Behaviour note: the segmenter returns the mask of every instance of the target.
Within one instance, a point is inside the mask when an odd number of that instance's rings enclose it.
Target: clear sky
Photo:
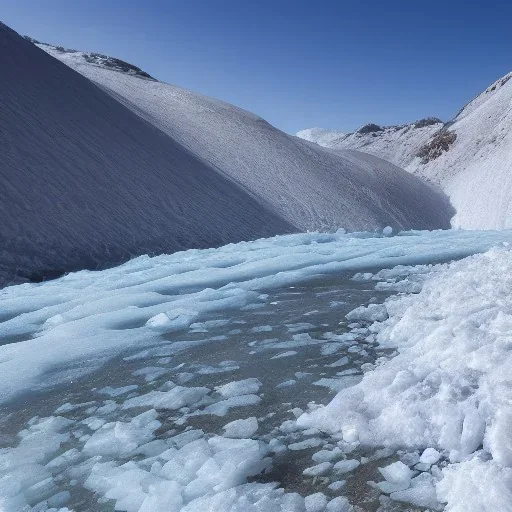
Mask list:
[[[314,126],[351,131],[363,123],[398,124],[429,116],[448,120],[468,101],[494,80],[512,70],[512,2],[443,0],[349,0],[306,0],[103,0],[2,0],[1,20],[21,33],[45,42],[112,55],[137,65],[161,80],[228,101],[258,114],[276,126],[291,133]]]

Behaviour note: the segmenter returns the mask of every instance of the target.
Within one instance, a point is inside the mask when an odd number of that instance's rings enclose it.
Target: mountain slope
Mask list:
[[[82,76],[46,54],[4,25],[0,25],[0,127],[1,177],[0,198],[0,284],[25,277],[35,279],[74,269],[116,263],[137,254],[177,250],[192,247],[204,247],[293,231],[293,227],[233,183],[198,160],[175,141],[136,115]]]
[[[378,160],[372,161],[349,152],[337,154],[283,133],[255,115],[234,106],[165,83],[143,78],[97,61],[92,63],[89,53],[65,50],[40,43],[41,48],[93,81],[139,115],[179,142],[198,158],[215,168],[225,176],[242,186],[298,230],[329,229],[341,227],[351,230],[375,229],[388,225],[398,228],[432,228],[447,227],[452,211],[444,197],[394,166]]]
[[[441,186],[449,196],[457,212],[453,220],[453,226],[471,229],[503,229],[512,227],[512,72],[495,82],[462,109],[453,120],[445,124],[437,123],[418,128],[414,124],[401,127],[376,128],[366,133],[357,132],[331,141],[328,146],[335,149],[358,149],[388,160],[416,175]]]
[[[454,120],[445,129],[443,136],[451,135],[451,142],[447,150],[439,152],[437,157],[423,160],[419,158],[414,159],[409,167],[414,173],[441,184],[450,196],[458,212],[453,221],[455,226],[477,229],[512,228],[512,72],[504,77],[494,83],[461,110]]]
[[[437,133],[445,126],[438,118],[426,118],[407,125],[381,127],[372,123],[364,125],[356,131],[342,136],[329,139],[329,135],[324,134],[323,141],[330,141],[323,143],[324,147],[339,149],[354,149],[372,154],[385,159],[402,168],[406,169],[416,157],[421,148]],[[297,136],[301,136],[302,132],[298,132]]]

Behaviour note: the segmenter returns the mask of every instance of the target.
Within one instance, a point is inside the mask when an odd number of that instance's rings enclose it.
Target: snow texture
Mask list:
[[[176,312],[195,311],[198,317],[207,312],[240,308],[257,299],[259,290],[289,285],[316,275],[335,272],[356,272],[371,268],[424,263],[462,257],[486,250],[495,245],[512,242],[512,231],[492,232],[437,231],[433,232],[404,232],[401,236],[385,237],[373,233],[325,234],[314,233],[290,235],[230,245],[216,249],[194,250],[155,257],[142,256],[118,267],[98,272],[82,271],[40,284],[26,284],[8,287],[0,291],[2,321],[0,325],[0,402],[10,399],[23,390],[42,389],[95,370],[109,358],[130,347],[140,347],[141,352],[129,357],[133,359],[150,355],[169,356],[180,350],[180,343],[172,343],[161,338],[162,332],[155,332],[149,320],[163,314],[170,318],[176,318]],[[236,393],[254,393],[260,388],[256,378],[223,386],[220,391],[231,397],[212,406],[219,415],[225,414],[237,401]],[[175,406],[188,398],[171,389],[168,394],[145,396],[145,400]],[[269,344],[271,348],[294,348],[313,342],[308,334],[294,334],[291,341]],[[159,367],[146,367],[136,372],[142,379],[151,380],[166,371]],[[241,396],[253,404],[260,398],[251,394]],[[225,371],[230,368],[213,369],[203,368],[200,372]],[[168,325],[172,333],[176,325]]]
[[[337,229],[341,227],[351,231],[386,227],[431,229],[447,227],[453,212],[444,197],[407,173],[385,161],[348,151],[338,154],[281,132],[256,115],[224,102],[203,96],[169,84],[140,77],[90,60],[85,52],[65,51],[41,43],[39,47],[94,82],[129,109],[180,144],[199,160],[206,163],[211,169],[240,186],[258,202],[284,221],[296,231]]]
[[[0,122],[1,141],[0,186],[0,283],[56,276],[73,269],[104,267],[143,253],[170,252],[192,247],[207,247],[297,230],[247,191],[192,155],[183,146],[144,120],[85,78],[51,57],[4,25],[0,23],[0,88],[2,95]]]
[[[411,480],[414,473],[401,461],[380,469],[388,483],[379,485],[383,491],[391,493],[391,498],[424,507],[439,508],[436,496],[446,504],[446,511],[484,512],[496,510],[510,510],[510,489],[512,466],[512,433],[511,392],[512,359],[511,346],[512,320],[511,276],[512,252],[506,248],[496,248],[487,252],[441,267],[426,280],[420,293],[386,301],[389,319],[374,323],[371,328],[381,346],[398,349],[398,355],[366,373],[360,383],[339,393],[330,404],[303,415],[296,420],[301,428],[316,428],[330,432],[348,433],[364,446],[380,446],[420,450],[420,468],[424,471],[442,457],[446,460],[442,472],[434,465],[431,473],[422,473]]]
[[[296,136],[300,138],[308,141],[313,142],[321,146],[330,147],[337,139],[341,138],[346,134],[332,130],[320,128],[310,128],[298,132]]]
[[[512,472],[510,400],[512,309],[510,268],[512,264],[511,232],[469,232],[459,231],[405,232],[391,237],[373,234],[301,234],[152,258],[141,257],[121,266],[99,272],[82,271],[47,283],[12,286],[0,291],[4,322],[0,323],[0,385],[2,402],[27,389],[39,389],[83,375],[125,348],[137,348],[126,360],[139,362],[147,372],[132,372],[140,384],[97,388],[102,405],[89,401],[63,403],[49,418],[33,417],[18,434],[19,443],[0,450],[0,505],[5,512],[38,511],[65,506],[71,495],[59,486],[58,476],[63,472],[116,510],[151,512],[179,510],[256,511],[353,510],[344,496],[327,501],[318,493],[304,497],[277,489],[275,485],[246,482],[271,466],[271,456],[288,448],[291,457],[313,459],[301,469],[305,478],[333,480],[331,492],[343,492],[344,483],[364,475],[369,460],[356,449],[390,447],[372,460],[394,455],[401,460],[378,463],[384,481],[371,484],[383,493],[385,500],[406,502],[421,508],[462,512],[508,511],[510,507]],[[349,333],[325,335],[328,343],[343,344],[350,355],[357,352],[356,335],[376,337],[382,348],[394,348],[396,355],[368,365],[360,382],[342,390],[329,405],[288,409],[296,419],[286,419],[274,432],[290,433],[287,447],[278,438],[251,439],[266,427],[255,418],[262,382],[254,377],[203,387],[166,382],[147,386],[145,377],[165,374],[166,368],[143,365],[145,357],[175,357],[180,350],[197,342],[169,341],[161,331],[154,332],[148,320],[162,314],[175,319],[174,312],[193,311],[197,324],[183,323],[182,330],[215,325],[200,317],[205,312],[222,309],[219,325],[224,325],[230,310],[261,299],[261,291],[292,284],[320,274],[346,271],[368,281],[401,280],[422,276],[420,292],[391,298],[384,305],[387,315],[368,315],[359,308]],[[234,414],[219,424],[222,436],[191,428],[161,436],[162,427],[176,409],[189,416]],[[452,264],[426,265],[427,261],[459,257],[491,248],[488,252]],[[307,333],[294,333],[292,343],[315,342]],[[210,374],[233,366],[233,362],[224,361],[207,369]],[[339,375],[343,383],[351,374]],[[330,440],[322,431],[334,433]]]

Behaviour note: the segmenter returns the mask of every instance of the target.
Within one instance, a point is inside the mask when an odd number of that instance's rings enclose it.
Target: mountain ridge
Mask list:
[[[0,191],[1,225],[0,284],[54,277],[71,270],[103,268],[144,253],[152,254],[196,247],[207,247],[252,238],[296,231],[293,227],[233,183],[207,167],[178,143],[119,103],[87,79],[48,55],[4,25],[0,25],[0,60],[3,71],[0,77],[2,95],[0,123],[2,159],[0,170],[3,186]]]
[[[453,220],[454,227],[473,229],[497,229],[512,228],[512,71],[495,81],[463,107],[453,119],[445,123],[440,122],[414,129],[414,123],[401,127],[379,128],[370,133],[362,134],[358,131],[326,144],[330,149],[337,150],[350,148],[360,150],[383,158],[425,180],[440,185],[450,198],[457,212]]]

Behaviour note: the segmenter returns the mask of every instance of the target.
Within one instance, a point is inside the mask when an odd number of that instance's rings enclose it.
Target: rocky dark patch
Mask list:
[[[435,117],[428,117],[419,120],[413,123],[414,128],[421,128],[437,124],[441,124],[442,122],[441,120]]]
[[[385,130],[381,127],[373,123],[368,123],[360,128],[357,132],[357,133],[362,134],[366,134],[379,132]]]
[[[417,154],[422,159],[422,163],[425,164],[439,157],[443,153],[449,150],[450,146],[454,143],[457,137],[456,133],[452,131],[446,130],[436,134],[428,143],[421,147]]]

